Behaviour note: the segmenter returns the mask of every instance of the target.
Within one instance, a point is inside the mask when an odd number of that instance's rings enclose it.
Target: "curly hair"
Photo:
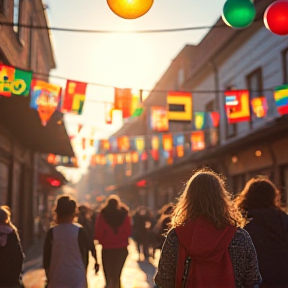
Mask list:
[[[244,227],[246,221],[240,212],[235,206],[230,194],[225,188],[225,184],[223,179],[213,171],[206,168],[199,170],[189,179],[181,196],[179,197],[178,202],[175,206],[172,216],[171,227],[173,228],[185,224],[185,222],[191,219],[196,219],[203,216],[218,229],[222,229],[229,224],[239,227]]]
[[[264,208],[275,207],[280,209],[280,194],[275,185],[268,179],[264,177],[259,177],[257,178],[253,178],[247,182],[243,190],[237,197],[235,200],[236,205],[242,212],[246,212],[254,208]]]

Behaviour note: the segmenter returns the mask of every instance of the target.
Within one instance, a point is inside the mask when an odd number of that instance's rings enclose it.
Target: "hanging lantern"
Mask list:
[[[225,4],[224,5],[222,17],[223,21],[229,26],[233,27],[234,28],[243,28],[247,27],[253,23],[256,13],[256,11],[253,3],[252,0],[227,0]]]
[[[264,23],[267,29],[274,33],[274,34],[281,35],[288,35],[288,1],[286,0],[280,0],[273,2],[266,10],[264,14]]]
[[[153,4],[154,0],[107,0],[107,2],[111,10],[118,16],[125,19],[135,19],[140,17],[147,13],[149,11]]]

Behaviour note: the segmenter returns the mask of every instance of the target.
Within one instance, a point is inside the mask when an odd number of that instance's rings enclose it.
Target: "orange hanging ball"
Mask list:
[[[149,11],[153,4],[154,0],[107,0],[107,2],[111,10],[118,16],[125,19],[135,19],[140,17],[144,15]]]

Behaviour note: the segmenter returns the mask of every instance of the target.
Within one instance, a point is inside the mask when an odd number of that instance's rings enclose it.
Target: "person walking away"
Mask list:
[[[110,195],[107,200],[96,219],[95,232],[94,239],[98,241],[102,246],[102,261],[106,282],[106,288],[120,288],[120,280],[122,269],[128,254],[127,245],[128,247],[128,239],[131,235],[131,221],[129,215],[129,211],[125,204],[121,202],[120,198],[116,195]]]
[[[166,288],[191,288],[212,288],[252,288],[259,287],[261,281],[255,249],[248,233],[241,228],[246,223],[240,212],[235,208],[228,192],[225,190],[223,181],[218,175],[211,171],[205,170],[199,170],[190,179],[187,183],[183,193],[179,199],[176,205],[172,215],[171,229],[168,234],[162,250],[157,273],[154,279],[157,287]]]
[[[88,265],[88,254],[90,247],[90,243],[85,229],[77,223],[73,223],[73,220],[76,214],[76,201],[69,196],[60,196],[57,201],[55,212],[57,225],[49,229],[45,241],[44,248],[43,263],[48,282],[48,288],[87,288],[86,270]]]
[[[280,194],[274,184],[269,180],[262,177],[249,180],[244,189],[236,199],[236,203],[243,213],[247,214],[250,221],[245,227],[252,239],[257,253],[259,263],[259,267],[263,280],[261,287],[280,288],[288,287],[288,271],[287,267],[288,263],[288,217],[286,213],[281,210],[280,203]]]
[[[21,287],[20,279],[24,256],[21,245],[19,236],[16,228],[11,222],[11,213],[9,207],[5,206],[0,206],[0,288],[8,287],[13,288],[17,288]]]

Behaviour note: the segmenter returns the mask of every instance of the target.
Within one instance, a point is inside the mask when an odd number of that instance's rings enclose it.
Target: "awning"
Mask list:
[[[18,140],[26,147],[36,152],[45,153],[49,154],[50,153],[63,156],[73,157],[74,153],[62,119],[62,113],[57,111],[55,112],[46,126],[42,126],[40,119],[36,110],[29,108],[30,97],[22,97],[18,96],[6,97],[0,96],[0,123]]]

